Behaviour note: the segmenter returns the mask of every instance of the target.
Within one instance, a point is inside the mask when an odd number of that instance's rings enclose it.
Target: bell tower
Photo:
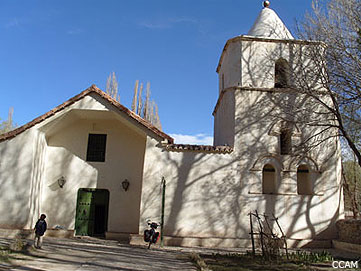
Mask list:
[[[299,40],[295,39],[279,17],[270,7],[269,1],[264,1],[264,6],[248,33],[230,39],[226,42],[218,64],[217,71],[219,78],[219,97],[213,113],[214,117],[214,145],[228,145],[233,147],[232,158],[236,165],[230,172],[235,172],[235,179],[248,202],[244,206],[255,203],[252,208],[261,209],[265,214],[282,213],[282,219],[286,225],[300,225],[288,229],[294,232],[288,236],[295,239],[316,238],[315,232],[320,232],[329,227],[328,238],[333,237],[335,226],[333,219],[342,213],[342,197],[339,189],[341,181],[341,157],[337,128],[333,129],[334,120],[327,110],[333,105],[329,96],[325,95],[324,74],[324,46],[323,42]],[[324,125],[329,125],[330,129],[324,130]],[[312,232],[309,228],[319,228]],[[311,216],[312,226],[309,221]]]
[[[214,145],[225,145],[234,146],[238,131],[242,128],[237,120],[243,110],[247,111],[250,104],[244,103],[250,98],[255,98],[256,92],[263,92],[277,88],[288,88],[292,80],[289,70],[291,68],[293,59],[293,52],[301,41],[295,40],[290,32],[276,13],[270,7],[270,1],[264,1],[264,6],[247,35],[243,35],[237,36],[228,40],[225,45],[218,64],[217,71],[219,79],[219,97],[213,113],[214,117]],[[255,93],[251,93],[254,89]],[[242,102],[243,98],[247,98]]]

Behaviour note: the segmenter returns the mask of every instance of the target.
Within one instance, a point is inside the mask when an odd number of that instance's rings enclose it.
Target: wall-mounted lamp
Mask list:
[[[60,188],[63,188],[64,184],[65,186],[66,181],[65,177],[61,176],[63,177],[60,177],[57,181]]]
[[[126,178],[121,184],[123,189],[125,190],[123,191],[127,191],[129,187],[130,184],[128,180]]]

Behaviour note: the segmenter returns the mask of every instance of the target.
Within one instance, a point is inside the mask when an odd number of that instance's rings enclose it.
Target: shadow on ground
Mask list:
[[[178,270],[186,270],[193,271],[197,270],[190,261],[188,256],[182,252],[161,250],[157,249],[149,250],[144,247],[135,247],[113,241],[102,240],[66,239],[46,238],[43,244],[43,248],[39,250],[34,249],[30,247],[24,252],[16,253],[12,253],[7,262],[0,262],[0,270],[21,270],[36,271],[43,270],[50,271],[65,270],[69,271],[76,270],[113,270],[130,271],[145,270],[149,271]],[[1,238],[0,245],[9,245],[12,240]],[[30,244],[32,240],[26,240]]]

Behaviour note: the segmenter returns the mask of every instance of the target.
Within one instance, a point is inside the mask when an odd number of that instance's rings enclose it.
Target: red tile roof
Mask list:
[[[233,148],[228,146],[218,146],[198,145],[178,144],[174,144],[174,139],[160,130],[150,123],[119,103],[110,96],[94,85],[92,86],[70,99],[46,113],[39,117],[24,125],[9,132],[4,134],[0,134],[0,142],[13,138],[25,131],[47,119],[53,116],[57,113],[69,106],[80,100],[84,97],[92,93],[95,93],[103,98],[116,107],[120,111],[124,113],[129,117],[137,122],[141,125],[155,134],[161,138],[168,140],[168,144],[164,145],[166,150],[171,151],[194,151],[214,153],[231,153],[233,150]]]
[[[18,135],[30,128],[51,117],[65,108],[73,104],[81,99],[86,96],[92,93],[96,93],[103,98],[113,105],[120,111],[124,113],[131,118],[155,134],[164,139],[168,140],[168,142],[172,144],[175,140],[173,138],[161,131],[150,123],[139,116],[119,103],[110,96],[104,92],[94,85],[92,86],[70,99],[46,113],[30,122],[7,133],[0,135],[0,142],[13,138]]]
[[[231,153],[233,150],[233,148],[229,146],[218,146],[202,145],[198,145],[180,144],[167,144],[165,148],[169,151],[196,151],[203,152],[218,153],[222,153],[226,154],[227,153]]]

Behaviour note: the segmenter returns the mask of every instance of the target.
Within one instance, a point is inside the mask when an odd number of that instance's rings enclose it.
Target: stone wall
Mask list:
[[[349,219],[347,220],[339,220],[336,224],[338,232],[338,237],[340,242],[341,241],[356,244],[360,244],[361,246],[361,220]]]

